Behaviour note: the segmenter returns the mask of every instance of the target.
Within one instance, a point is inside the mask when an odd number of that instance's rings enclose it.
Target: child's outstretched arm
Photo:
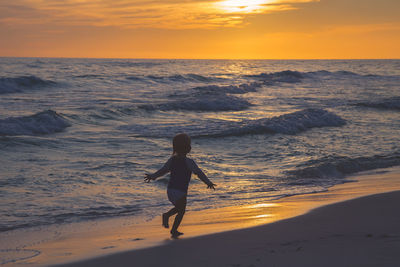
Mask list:
[[[146,173],[145,176],[144,181],[148,183],[149,182],[152,180],[158,179],[157,178],[162,176],[169,172],[170,171],[171,159],[172,161],[171,157],[164,165],[162,168],[155,172],[156,173],[150,174]]]
[[[201,180],[206,184],[207,184],[207,188],[209,188],[215,190],[215,188],[216,184],[212,183],[204,173],[197,165],[194,161],[194,160],[187,158],[187,165],[192,172],[196,174],[199,178]]]

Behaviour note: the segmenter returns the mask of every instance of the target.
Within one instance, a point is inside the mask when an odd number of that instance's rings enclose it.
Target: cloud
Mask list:
[[[180,29],[203,28],[239,27],[244,25],[246,17],[254,14],[267,13],[293,9],[297,8],[295,4],[320,1],[318,0],[205,0],[188,0],[184,1],[172,0],[90,0],[14,0],[12,4],[0,3],[0,23],[17,25],[33,24],[72,25],[101,26],[113,26],[127,28],[159,28]]]
[[[332,34],[350,34],[348,35],[357,34],[371,33],[378,32],[396,31],[399,32],[400,30],[400,24],[398,23],[382,23],[380,24],[371,24],[353,25],[349,25],[337,26],[331,27],[327,29],[327,33]]]

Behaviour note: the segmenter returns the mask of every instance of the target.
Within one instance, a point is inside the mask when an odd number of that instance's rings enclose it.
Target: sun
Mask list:
[[[262,11],[266,9],[266,5],[275,1],[267,0],[224,0],[226,1],[217,2],[216,4],[219,9],[226,13],[257,13]]]

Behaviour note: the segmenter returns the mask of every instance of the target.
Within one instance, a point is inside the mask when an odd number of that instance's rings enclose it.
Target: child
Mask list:
[[[204,183],[206,183],[208,188],[215,190],[216,185],[212,183],[192,159],[185,157],[191,150],[191,139],[187,134],[182,133],[176,135],[173,139],[173,155],[164,165],[160,170],[152,174],[145,174],[145,182],[149,182],[170,172],[170,179],[168,185],[167,192],[168,198],[174,206],[170,211],[162,214],[162,224],[165,228],[169,228],[169,217],[175,214],[177,214],[175,218],[173,226],[170,232],[172,237],[175,238],[183,234],[177,230],[181,222],[185,212],[186,206],[188,188],[192,172],[196,174]]]

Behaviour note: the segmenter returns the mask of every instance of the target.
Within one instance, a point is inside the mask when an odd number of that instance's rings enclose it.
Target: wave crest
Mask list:
[[[369,157],[356,157],[358,158],[328,156],[317,160],[312,160],[298,166],[299,169],[286,172],[289,176],[298,179],[312,179],[319,178],[317,179],[330,178],[341,178],[359,172],[391,167],[400,165],[400,153],[397,152],[389,155],[376,155]]]
[[[190,74],[179,74],[167,76],[161,76],[151,75],[145,76],[149,79],[156,82],[210,82],[221,79],[222,78],[216,78],[208,77],[196,74],[188,73]]]
[[[228,94],[226,93],[233,94],[244,94],[249,92],[253,92],[257,91],[257,88],[261,87],[263,83],[258,83],[254,82],[254,83],[235,85],[220,86],[216,85],[203,86],[195,87],[192,89],[202,94]]]
[[[306,78],[326,78],[330,76],[336,79],[338,78],[355,77],[373,78],[386,77],[392,77],[390,76],[386,76],[371,74],[364,75],[348,71],[343,70],[339,71],[330,71],[324,70],[305,72],[296,71],[288,70],[276,72],[267,73],[263,73],[252,75],[246,75],[246,77],[255,78],[264,82],[268,84],[277,82],[284,83],[297,83],[301,81]]]
[[[57,83],[56,82],[48,80],[44,80],[35,76],[31,75],[31,76],[8,77],[0,77],[0,94],[13,93],[21,92],[30,89],[42,88],[44,87],[53,86]]]
[[[0,120],[0,136],[32,135],[38,135],[49,134],[62,131],[67,127],[71,126],[66,119],[54,111],[50,110],[40,112],[30,116],[16,117],[12,117]]]
[[[250,107],[252,104],[246,100],[235,96],[225,95],[210,95],[206,96],[195,96],[197,97],[190,96],[186,98],[168,102],[164,103],[140,105],[139,108],[144,109],[150,111],[158,110],[167,111],[177,110],[200,111],[235,111],[244,110]]]
[[[247,77],[257,78],[263,81],[264,82],[277,82],[292,83],[296,83],[300,82],[304,77],[305,79],[304,73],[296,71],[287,70],[285,71],[276,72],[268,73],[263,73],[255,75],[247,75]]]
[[[256,134],[273,134],[277,133],[286,134],[295,134],[312,128],[321,127],[330,127],[341,126],[347,123],[345,120],[333,113],[322,109],[311,109],[311,108],[271,118],[265,118],[254,120],[231,121],[219,120],[210,120],[204,123],[199,123],[187,125],[168,124],[164,125],[157,125],[157,127],[141,125],[129,125],[120,127],[120,129],[129,131],[138,136],[168,138],[179,132],[185,132],[194,137],[219,137],[236,136]]]
[[[46,225],[69,222],[74,222],[86,220],[93,220],[101,218],[117,217],[132,215],[139,213],[142,209],[136,205],[125,205],[120,207],[108,206],[89,207],[78,210],[75,210],[71,212],[65,212],[64,210],[52,211],[55,213],[50,213],[37,216],[30,216],[29,222],[25,223],[15,224],[14,222],[10,222],[4,221],[0,222],[0,232],[10,231],[15,229]]]
[[[341,126],[345,124],[345,120],[333,113],[322,109],[314,109],[310,108],[299,111],[271,118],[266,118],[255,120],[245,120],[239,123],[235,123],[228,129],[214,134],[214,136],[233,136],[251,134],[280,133],[283,134],[296,134],[312,128],[335,126]]]

